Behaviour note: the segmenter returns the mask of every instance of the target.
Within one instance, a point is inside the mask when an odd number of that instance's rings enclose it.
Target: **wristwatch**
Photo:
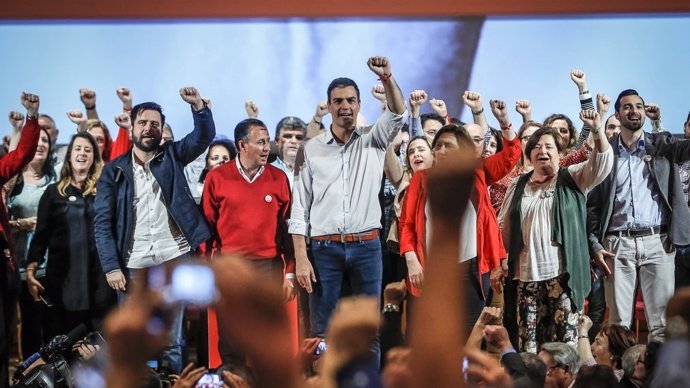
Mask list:
[[[385,304],[382,310],[382,313],[399,312],[400,312],[400,309],[398,305],[392,303],[388,303],[386,304]]]

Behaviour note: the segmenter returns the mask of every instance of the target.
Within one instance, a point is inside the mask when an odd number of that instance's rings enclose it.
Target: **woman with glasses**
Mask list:
[[[560,156],[566,145],[556,129],[542,128],[533,133],[525,147],[525,153],[534,169],[513,182],[507,192],[505,203],[498,218],[508,253],[507,274],[500,265],[491,273],[492,288],[497,292],[503,292],[502,278],[507,275],[504,323],[520,351],[536,353],[541,343],[559,341],[576,345],[578,311],[583,308],[584,299],[591,289],[589,250],[586,233],[586,195],[611,172],[614,157],[601,125],[598,113],[591,111],[581,111],[580,118],[594,128],[595,151],[587,162],[560,168]]]

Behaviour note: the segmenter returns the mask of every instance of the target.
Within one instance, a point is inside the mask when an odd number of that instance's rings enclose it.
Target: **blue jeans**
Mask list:
[[[310,244],[313,264],[317,279],[313,292],[309,295],[311,331],[311,336],[325,336],[329,320],[335,308],[340,296],[342,282],[345,275],[349,276],[352,295],[370,295],[379,298],[381,292],[382,272],[382,258],[381,245],[379,239],[371,239],[373,240],[350,243],[344,243],[329,241],[320,241],[312,240]],[[375,355],[380,352],[378,340],[374,348]]]

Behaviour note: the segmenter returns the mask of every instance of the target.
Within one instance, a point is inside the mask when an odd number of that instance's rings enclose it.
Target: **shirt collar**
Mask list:
[[[239,159],[240,159],[238,155],[235,159],[236,165],[238,170],[240,174],[248,183],[252,183],[257,180],[264,170],[265,166],[260,166],[260,167],[255,176],[251,179],[246,175],[241,164]]]
[[[645,139],[645,134],[643,133],[639,140],[637,142],[635,149],[629,151],[625,146],[623,143],[622,139],[619,137],[618,149],[620,153],[624,152],[629,153],[631,154],[637,152],[635,151],[640,151],[644,152],[646,144]]]
[[[336,140],[332,133],[332,129],[330,127],[325,133],[325,143],[328,144],[334,144],[339,145]],[[356,136],[361,136],[361,127],[356,127],[348,143]]]

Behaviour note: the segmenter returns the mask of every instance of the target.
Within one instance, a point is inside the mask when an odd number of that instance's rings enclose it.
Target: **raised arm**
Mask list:
[[[516,137],[516,133],[512,127],[512,124],[508,113],[507,104],[502,100],[490,100],[490,104],[492,113],[498,121],[503,137],[509,141],[511,141]]]
[[[248,118],[252,118],[254,119],[258,118],[259,114],[259,107],[251,100],[249,100],[245,102],[245,109]]]
[[[422,136],[424,133],[422,129],[421,117],[420,116],[421,111],[421,107],[424,103],[428,101],[428,97],[427,93],[423,90],[415,90],[410,93],[409,99],[410,113],[410,124],[409,122],[410,137],[411,139],[418,136]]]
[[[20,112],[16,111],[10,111],[8,116],[12,129],[8,151],[13,151],[17,146],[20,137],[21,131],[24,125],[24,114]]]
[[[521,99],[516,101],[516,111],[521,115],[523,122],[523,124],[528,121],[532,120],[531,112],[532,110],[531,105],[529,101],[525,99]]]
[[[580,110],[593,110],[594,106],[591,94],[587,87],[586,76],[582,70],[574,69],[570,73],[571,80],[572,80],[578,88],[578,93],[580,104]],[[592,128],[585,123],[576,142],[574,149],[578,149],[582,147],[587,139]]]
[[[96,110],[96,94],[93,90],[86,88],[81,88],[79,91],[81,101],[85,108],[87,115],[87,119],[99,120],[98,114]]]
[[[384,87],[388,109],[395,114],[402,115],[406,110],[404,98],[400,89],[395,80],[391,71],[391,63],[387,57],[380,56],[370,57],[367,63],[368,66],[372,72],[378,76]]]
[[[0,179],[4,182],[20,172],[32,159],[36,151],[40,130],[38,123],[39,96],[32,94],[22,92],[21,97],[21,103],[26,109],[26,121],[22,130],[20,136],[16,149],[7,153],[7,154],[0,158]]]
[[[324,131],[322,121],[324,116],[325,116],[329,113],[327,103],[326,101],[322,101],[317,104],[315,114],[307,125],[307,139],[313,138],[318,135]]]
[[[464,104],[470,108],[473,118],[474,123],[481,126],[485,133],[490,130],[484,113],[484,109],[482,103],[481,96],[479,93],[472,91],[465,91],[462,96]]]
[[[448,113],[445,101],[440,99],[433,99],[429,101],[429,102],[432,109],[435,113],[444,118],[446,124],[451,124],[451,120],[448,114]]]
[[[646,116],[650,119],[652,128],[652,133],[657,133],[666,131],[661,120],[661,110],[658,104],[651,103],[645,106],[645,112]]]
[[[87,118],[81,110],[77,109],[73,109],[66,112],[67,118],[77,126],[77,132],[82,132],[86,131]]]
[[[173,143],[175,149],[176,157],[185,165],[193,161],[208,148],[216,133],[212,113],[203,100],[198,90],[194,87],[185,87],[180,89],[180,95],[184,101],[189,104],[192,110],[194,121],[194,127],[193,131],[180,140]]]

